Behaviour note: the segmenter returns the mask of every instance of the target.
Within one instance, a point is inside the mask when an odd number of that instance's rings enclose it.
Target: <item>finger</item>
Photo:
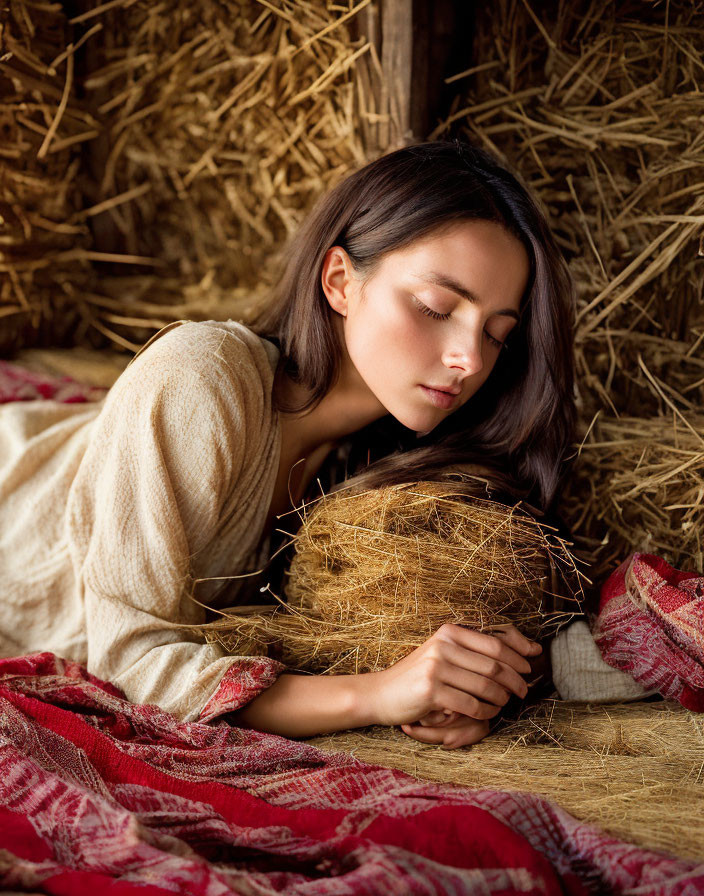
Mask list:
[[[488,703],[465,691],[443,683],[437,690],[437,699],[440,705],[473,719],[487,719],[495,717],[501,711],[501,706]]]
[[[447,725],[448,721],[454,718],[456,714],[449,710],[437,710],[429,713],[417,721],[419,725],[426,726],[434,727]]]
[[[490,726],[488,721],[475,721],[472,725],[467,724],[446,734],[443,743],[443,749],[455,749],[460,747],[474,744],[480,741],[490,733]]]
[[[453,666],[478,674],[494,681],[510,692],[522,699],[527,695],[528,689],[527,683],[515,669],[510,666],[495,659],[465,649],[449,641],[443,650],[443,658]],[[459,686],[455,681],[447,681],[447,683]]]
[[[475,743],[482,739],[490,732],[489,722],[464,718],[461,725],[455,726],[450,730],[446,727],[423,727],[416,724],[406,724],[401,726],[402,730],[409,736],[420,742],[442,746],[446,749],[454,749],[458,747]]]
[[[434,727],[445,727],[453,723],[459,718],[461,718],[460,714],[451,710],[448,709],[429,714],[419,721],[419,724]]]
[[[405,734],[422,743],[439,745],[444,743],[445,732],[443,728],[424,727],[419,725],[404,724],[400,727]]]
[[[441,682],[476,698],[481,701],[499,707],[504,707],[511,697],[510,691],[490,678],[452,665],[448,665],[442,669],[440,680]]]
[[[445,623],[437,632],[438,636],[447,641],[452,641],[467,649],[500,661],[514,668],[517,672],[525,674],[530,672],[530,665],[523,655],[515,650],[500,637],[482,633],[455,623]]]
[[[522,655],[531,657],[542,653],[542,645],[538,642],[528,638],[519,631],[515,626],[508,624],[509,625],[492,626],[490,630],[484,629],[485,632],[500,637],[514,649]]]

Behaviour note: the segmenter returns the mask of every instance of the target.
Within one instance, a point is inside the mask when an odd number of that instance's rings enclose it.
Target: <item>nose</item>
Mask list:
[[[482,345],[478,338],[474,337],[470,343],[465,340],[460,342],[456,340],[445,348],[442,360],[446,367],[464,370],[466,376],[474,375],[480,372],[483,366]]]

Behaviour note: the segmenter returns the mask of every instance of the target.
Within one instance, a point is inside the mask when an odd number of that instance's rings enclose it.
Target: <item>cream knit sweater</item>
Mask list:
[[[87,665],[89,671],[118,685],[132,702],[155,703],[185,720],[196,720],[236,658],[197,634],[174,623],[204,623],[206,611],[188,596],[216,606],[234,605],[247,589],[247,580],[204,583],[192,590],[195,578],[230,576],[259,568],[268,556],[269,538],[261,539],[278,469],[281,436],[278,414],[271,409],[271,393],[279,349],[234,321],[176,322],[161,330],[139,351],[101,402],[71,405],[45,400],[0,404],[0,656],[48,650]]]

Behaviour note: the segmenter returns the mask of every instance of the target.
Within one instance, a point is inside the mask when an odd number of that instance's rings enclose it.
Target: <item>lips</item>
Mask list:
[[[434,391],[439,391],[448,393],[452,395],[458,395],[461,391],[461,386],[452,387],[436,386],[428,386],[424,388],[432,389]]]
[[[456,403],[457,395],[445,390],[440,390],[422,385],[421,388],[428,399],[436,406],[445,409],[449,408]]]

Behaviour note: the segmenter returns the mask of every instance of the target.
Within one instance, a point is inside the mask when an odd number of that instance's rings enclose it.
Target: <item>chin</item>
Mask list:
[[[405,414],[393,414],[396,420],[408,429],[416,433],[417,437],[421,437],[427,435],[433,431],[440,421],[436,420],[420,419],[416,416]]]

